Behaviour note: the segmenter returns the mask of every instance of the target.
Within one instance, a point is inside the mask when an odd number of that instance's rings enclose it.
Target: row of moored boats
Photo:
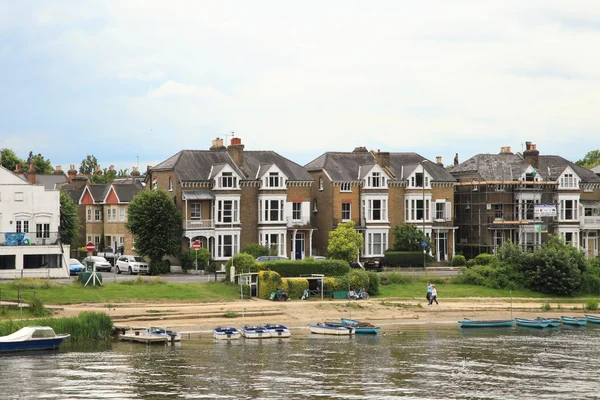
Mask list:
[[[458,321],[459,326],[464,328],[477,327],[510,327],[514,325],[535,328],[558,327],[562,325],[571,326],[586,326],[588,323],[600,325],[600,316],[594,315],[586,315],[583,317],[576,317],[562,316],[559,318],[553,318],[537,317],[534,319],[528,319],[518,318],[507,320],[471,320],[466,318],[462,321]]]

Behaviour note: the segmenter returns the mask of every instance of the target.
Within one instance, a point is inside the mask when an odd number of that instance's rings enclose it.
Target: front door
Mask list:
[[[294,248],[295,257],[294,259],[298,260],[303,259],[304,252],[305,238],[305,234],[303,233],[297,233]]]
[[[439,261],[446,261],[448,257],[448,233],[446,232],[438,231],[436,243],[436,247],[437,259]]]

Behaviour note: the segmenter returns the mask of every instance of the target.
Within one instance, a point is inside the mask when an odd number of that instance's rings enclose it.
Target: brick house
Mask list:
[[[433,256],[439,261],[452,259],[454,252],[454,230],[452,212],[454,178],[444,169],[440,159],[434,163],[415,153],[396,153],[368,151],[365,147],[357,147],[351,152],[326,152],[305,166],[315,181],[312,191],[314,219],[317,227],[315,252],[326,254],[329,232],[341,222],[354,220],[356,228],[364,235],[364,247],[361,259],[381,258],[387,249],[393,247],[394,239],[392,232],[393,228],[404,223],[413,224],[431,238]]]
[[[500,154],[479,154],[454,167],[451,172],[456,179],[455,207],[456,223],[458,227],[458,246],[465,255],[472,257],[482,252],[495,253],[498,247],[509,240],[520,245],[525,249],[532,250],[546,242],[551,234],[560,235],[566,242],[583,249],[588,257],[598,256],[598,238],[600,234],[600,178],[590,170],[581,167],[559,156],[551,155],[540,155],[535,144],[526,141],[526,150],[522,153],[513,154],[509,147],[502,147]]]
[[[183,150],[148,170],[146,180],[148,189],[163,189],[170,195],[182,214],[183,222],[182,250],[186,251],[194,241],[199,241],[203,247],[209,249],[214,260],[225,260],[238,253],[244,245],[255,243],[275,248],[278,254],[293,259],[301,259],[311,255],[313,228],[310,222],[310,208],[312,177],[303,167],[272,151],[245,151],[241,139],[233,137],[229,146],[225,147],[222,139],[213,140],[211,150]]]

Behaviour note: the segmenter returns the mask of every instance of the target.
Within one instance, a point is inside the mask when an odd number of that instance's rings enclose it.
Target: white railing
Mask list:
[[[308,218],[304,218],[300,220],[295,220],[291,217],[286,217],[286,226],[288,227],[301,226],[306,226],[310,224],[310,220]]]
[[[7,246],[36,245],[54,245],[58,244],[58,232],[27,232],[23,233],[9,232],[0,232],[0,245]]]
[[[213,219],[203,220],[197,219],[193,219],[195,220],[188,220],[184,221],[183,226],[184,230],[188,230],[209,229],[214,229],[215,225],[215,220]]]
[[[581,222],[581,225],[600,225],[600,216],[585,216]]]

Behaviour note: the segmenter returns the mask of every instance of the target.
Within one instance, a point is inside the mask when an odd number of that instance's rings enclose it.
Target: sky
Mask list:
[[[67,168],[94,154],[103,169],[113,164],[118,169],[155,165],[183,149],[208,149],[215,138],[239,137],[247,150],[272,150],[302,165],[328,151],[350,151],[359,146],[393,152],[416,152],[433,161],[439,155],[447,166],[458,152],[460,163],[479,153],[499,153],[502,146],[510,146],[513,152],[523,151],[526,140],[535,143],[541,154],[559,155],[575,162],[589,151],[600,148],[598,130],[600,123],[600,5],[595,1],[374,1],[169,1],[139,0],[97,1],[0,1],[0,148],[11,148],[23,159],[31,151]]]

